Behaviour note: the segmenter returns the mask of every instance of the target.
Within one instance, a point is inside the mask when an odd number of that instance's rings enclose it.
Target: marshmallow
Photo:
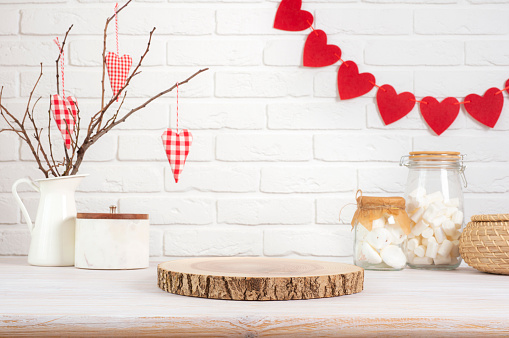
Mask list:
[[[384,217],[382,217],[378,219],[372,221],[372,229],[381,228],[385,227],[386,222]]]
[[[414,252],[416,256],[420,257],[424,257],[426,249],[425,246],[421,245],[420,245],[416,248],[415,248]]]
[[[369,232],[366,227],[365,227],[360,223],[358,223],[355,230],[356,230],[356,238],[359,239],[363,239],[367,236]]]
[[[407,250],[409,250],[409,252],[413,252],[418,245],[419,247],[419,240],[415,238],[411,238],[407,243]]]
[[[451,218],[454,213],[458,211],[459,210],[455,207],[453,207],[445,206],[445,216],[449,218]]]
[[[418,265],[430,265],[433,263],[433,259],[428,257],[415,257],[413,260],[413,264]]]
[[[422,237],[421,244],[425,246],[429,245],[428,244],[428,238],[426,238]]]
[[[437,242],[441,244],[446,239],[446,235],[444,232],[442,227],[438,227],[434,228],[434,235],[437,241]]]
[[[433,260],[435,265],[449,265],[451,262],[451,257],[447,255],[445,256],[439,255]]]
[[[450,256],[456,257],[460,256],[459,247],[459,240],[452,240],[453,246],[450,253],[452,255]]]
[[[382,259],[376,250],[372,247],[366,242],[364,242],[362,246],[362,252],[365,256],[369,264],[378,264],[382,262]]]
[[[456,230],[451,237],[453,241],[454,240],[458,240],[461,236],[462,232],[457,229]]]
[[[458,210],[453,214],[451,219],[454,224],[463,224],[463,212],[459,210]]]
[[[430,204],[426,209],[423,215],[423,218],[426,222],[431,223],[433,219],[439,216],[440,216],[441,211],[438,206],[437,204]]]
[[[428,243],[425,255],[427,257],[434,258],[432,259],[436,258],[438,252],[439,246],[435,238],[433,237],[432,237],[428,239]]]
[[[437,202],[443,202],[444,198],[442,193],[441,191],[437,191],[435,192],[430,194],[425,197],[425,199],[428,205]]]
[[[445,200],[444,203],[445,205],[450,207],[454,207],[458,208],[459,206],[459,198],[453,198],[451,199]]]
[[[392,244],[399,244],[403,243],[406,238],[406,236],[404,232],[399,225],[395,224],[396,225],[388,225],[386,229],[391,233],[392,239]]]
[[[420,208],[416,210],[410,218],[412,218],[410,219],[416,223],[418,223],[421,219],[425,211],[424,208]]]
[[[457,231],[457,230],[453,221],[449,220],[446,220],[442,225],[443,230],[447,236],[453,236]]]
[[[412,252],[408,251],[407,254],[407,261],[408,263],[412,263],[414,259],[417,256]]]
[[[421,220],[412,228],[411,232],[416,236],[421,235],[422,231],[423,231],[429,226],[422,220]]]
[[[394,218],[392,215],[387,218],[387,223],[391,225],[397,224],[396,223]]]
[[[441,226],[444,222],[448,221],[448,218],[444,215],[440,215],[432,219],[431,224],[435,227]]]
[[[432,228],[428,227],[421,233],[421,235],[422,237],[428,239],[426,238],[431,238],[429,237],[433,236],[434,232]]]
[[[390,245],[381,250],[381,257],[384,262],[388,265],[394,268],[398,269],[402,269],[406,264],[406,257],[402,250],[399,246],[394,245]]]
[[[392,241],[392,236],[390,232],[386,229],[384,228],[377,228],[370,231],[366,237],[367,242],[374,248],[378,250],[379,250],[390,244]]]
[[[442,256],[449,256],[451,251],[453,247],[453,243],[450,241],[446,239],[440,246],[437,253]]]

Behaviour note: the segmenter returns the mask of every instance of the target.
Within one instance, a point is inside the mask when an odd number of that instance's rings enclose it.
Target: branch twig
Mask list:
[[[62,54],[65,44],[67,37],[69,33],[73,26],[73,24],[72,24],[67,31],[64,38],[63,42],[59,51],[58,56],[55,62],[56,62],[56,82],[57,92],[58,96],[60,94],[59,89],[59,66],[58,64]]]

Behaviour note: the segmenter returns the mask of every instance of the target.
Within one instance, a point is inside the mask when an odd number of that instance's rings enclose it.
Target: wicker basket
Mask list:
[[[472,222],[468,223],[461,236],[459,246],[460,254],[468,265],[480,271],[497,274],[504,274],[509,275],[509,214],[496,214],[492,215],[475,215],[471,217]]]

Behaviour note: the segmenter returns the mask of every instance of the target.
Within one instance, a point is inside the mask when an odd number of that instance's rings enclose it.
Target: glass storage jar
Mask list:
[[[357,196],[357,209],[352,220],[352,225],[354,229],[354,264],[365,269],[374,270],[402,270],[406,265],[406,256],[404,251],[407,235],[410,231],[411,221],[405,211],[405,200],[401,197],[376,197],[362,196]]]
[[[412,221],[412,227],[405,248],[408,264],[410,268],[425,269],[450,270],[457,268],[461,262],[459,251],[459,238],[464,227],[463,222],[463,202],[462,183],[467,186],[464,174],[463,156],[459,152],[443,151],[418,151],[409,153],[401,158],[400,165],[408,167],[409,171],[405,192],[406,210]]]

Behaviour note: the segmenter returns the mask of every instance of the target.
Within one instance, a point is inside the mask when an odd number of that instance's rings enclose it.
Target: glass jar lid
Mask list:
[[[424,169],[443,169],[458,170],[463,181],[465,187],[467,187],[467,182],[464,173],[466,167],[464,164],[464,159],[466,155],[455,151],[413,151],[406,155],[402,156],[400,160],[400,166],[405,166],[409,168]]]

